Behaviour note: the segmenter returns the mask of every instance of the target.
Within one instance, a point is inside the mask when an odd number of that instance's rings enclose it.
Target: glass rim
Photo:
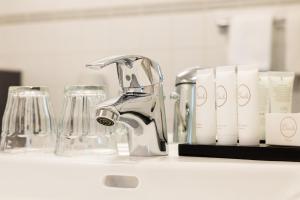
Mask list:
[[[10,86],[9,88],[9,92],[17,92],[32,91],[36,91],[47,92],[49,91],[48,87],[44,86]]]
[[[99,85],[72,85],[68,86],[65,86],[65,87],[64,91],[67,92],[77,91],[86,90],[104,91],[104,87]]]

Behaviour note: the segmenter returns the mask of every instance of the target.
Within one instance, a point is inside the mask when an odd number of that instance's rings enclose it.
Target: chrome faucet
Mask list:
[[[99,123],[106,126],[112,126],[118,121],[127,125],[130,130],[128,135],[129,151],[131,156],[147,156],[168,155],[167,137],[167,132],[163,88],[163,78],[160,67],[156,62],[146,57],[134,55],[127,55],[125,56],[117,56],[105,58],[86,65],[86,67],[100,69],[115,63],[117,71],[120,86],[122,90],[122,94],[115,98],[102,103],[96,107],[96,118]]]

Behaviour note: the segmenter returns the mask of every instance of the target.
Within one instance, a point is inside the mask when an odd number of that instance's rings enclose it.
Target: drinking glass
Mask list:
[[[2,121],[2,128],[0,150],[6,152],[25,152],[32,151],[49,152],[54,150],[55,142],[55,138],[57,133],[57,129],[49,96],[48,88],[44,87],[20,86],[10,86],[8,93],[8,97],[6,106]]]
[[[56,149],[56,154],[67,156],[95,156],[109,154],[109,155],[117,153],[117,147],[115,139],[111,129],[99,124],[96,120],[96,105],[104,101],[106,97],[103,88],[100,86],[67,86],[65,90],[63,111],[60,120]]]

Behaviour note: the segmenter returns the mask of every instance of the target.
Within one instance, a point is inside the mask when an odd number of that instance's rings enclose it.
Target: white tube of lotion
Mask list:
[[[269,72],[269,80],[270,88],[269,86],[270,98],[270,112],[273,113],[287,113],[291,112],[292,108],[292,103],[293,89],[295,73],[293,72]]]
[[[216,144],[216,122],[215,99],[215,88],[214,73],[214,69],[202,69],[197,71],[196,92],[196,138],[198,144]]]
[[[259,92],[259,130],[260,140],[265,140],[265,117],[266,113],[269,113],[270,106],[269,99],[269,73],[267,72],[259,72],[258,90]]]
[[[238,72],[237,80],[238,84],[238,123],[239,145],[250,146],[259,145],[259,139],[260,141],[259,132],[259,111],[258,82],[258,69],[253,69],[239,67]]]
[[[238,132],[237,129],[237,94],[236,89],[237,91],[236,78],[236,66],[226,66],[224,67],[216,67],[216,98],[217,120],[217,139],[219,145],[236,145],[237,143]]]

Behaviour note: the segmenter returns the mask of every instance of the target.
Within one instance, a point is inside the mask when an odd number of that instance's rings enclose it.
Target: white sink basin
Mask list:
[[[64,158],[51,155],[23,154],[14,155],[0,154],[0,200],[46,200],[50,199],[61,200],[98,200],[102,199],[117,200],[148,200],[170,199],[174,200],[211,199],[247,199],[251,200],[266,199],[278,200],[293,199],[300,199],[300,163],[280,162],[247,161],[224,159],[178,157],[177,156],[142,158],[122,156],[93,159]]]

